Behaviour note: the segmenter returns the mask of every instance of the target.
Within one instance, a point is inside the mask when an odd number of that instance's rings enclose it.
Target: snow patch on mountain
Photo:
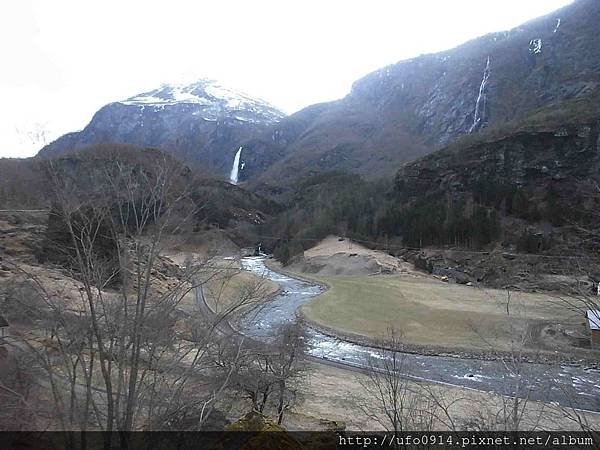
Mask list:
[[[542,39],[540,38],[535,38],[530,41],[529,45],[529,49],[530,53],[536,54],[540,54],[542,51]]]
[[[234,119],[245,122],[268,122],[277,121],[283,117],[283,113],[265,101],[253,98],[244,93],[224,86],[213,80],[203,79],[197,82],[185,85],[179,84],[165,84],[154,90],[140,94],[118,102],[124,105],[141,107],[150,106],[156,111],[169,107],[184,105],[194,110],[191,114],[200,116],[206,120],[214,120],[226,116],[230,116]]]
[[[155,90],[137,95],[118,102],[128,105],[170,105],[182,103],[208,105],[216,102],[228,104],[226,105],[233,109],[237,108],[250,109],[257,106],[275,108],[264,101],[253,98],[241,92],[223,86],[212,80],[202,80],[188,85],[173,85],[165,84]]]
[[[559,28],[561,23],[561,19],[560,18],[556,18],[557,22],[555,27],[553,31],[553,33],[556,33],[557,32]]]

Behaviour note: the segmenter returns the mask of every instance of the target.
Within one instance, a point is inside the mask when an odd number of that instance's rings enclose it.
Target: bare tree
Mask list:
[[[232,350],[219,353],[218,364],[229,372],[234,364],[238,365],[232,380],[232,388],[242,393],[250,401],[252,409],[265,414],[268,408],[272,408],[279,424],[283,422],[285,412],[296,404],[300,389],[308,371],[304,358],[306,353],[306,339],[301,325],[297,323],[291,323],[282,326],[274,339],[267,343],[261,342],[254,342],[247,345],[242,357],[237,359],[231,359]]]
[[[27,430],[32,423],[43,428],[47,422],[44,411],[34,403],[35,397],[32,393],[34,386],[34,377],[30,366],[31,358],[21,354],[7,354],[0,355],[0,402],[2,406],[0,410],[0,430]],[[5,349],[1,346],[0,351]]]
[[[527,316],[527,310],[525,306],[514,301],[511,291],[507,289],[506,296],[499,304],[506,312],[502,336],[496,337],[504,341],[508,336],[508,348],[503,348],[498,353],[498,360],[504,368],[508,376],[505,382],[505,389],[511,393],[499,396],[499,405],[489,404],[478,410],[474,410],[468,425],[469,428],[484,431],[516,431],[533,430],[537,428],[544,413],[543,403],[535,412],[529,407],[534,388],[528,384],[527,365],[531,358],[537,357],[539,352],[530,347],[532,340],[530,321]],[[477,324],[471,324],[474,330],[491,351],[496,352],[499,348],[498,342],[492,337],[487,336],[489,330],[480,330]],[[491,300],[497,300],[491,296]]]
[[[278,356],[272,365],[275,376],[277,380],[277,417],[278,425],[282,423],[285,411],[294,405],[297,399],[300,385],[306,374],[306,362],[303,360],[306,352],[306,338],[302,326],[296,322],[291,324],[287,324],[282,327],[280,331],[280,336],[276,350]]]
[[[365,362],[366,372],[366,377],[360,377],[359,381],[365,390],[375,402],[376,408],[373,408],[373,403],[361,407],[368,417],[378,422],[389,432],[399,433],[410,430],[430,431],[435,428],[438,413],[444,416],[444,411],[448,412],[451,406],[439,393],[432,389],[428,388],[423,389],[410,379],[410,369],[406,360],[406,354],[402,352],[403,345],[401,333],[390,326],[386,337],[377,344],[382,349],[375,355],[368,354]],[[448,414],[446,423],[451,427],[454,423]]]
[[[193,177],[170,157],[152,157],[145,161],[123,159],[116,155],[113,159],[91,160],[74,175],[67,163],[49,161],[47,169],[52,182],[53,202],[49,227],[49,244],[45,254],[69,272],[76,288],[76,295],[48,288],[42,277],[25,268],[21,269],[22,287],[29,290],[27,300],[21,299],[21,308],[43,312],[29,333],[13,343],[14,348],[36,356],[38,364],[47,373],[47,384],[57,408],[57,418],[62,429],[98,429],[108,431],[126,431],[150,428],[170,428],[182,423],[182,417],[195,417],[189,428],[199,428],[208,418],[229,382],[229,376],[218,378],[212,376],[215,368],[208,356],[218,337],[217,327],[226,317],[261,300],[259,293],[247,291],[229,302],[230,306],[224,314],[211,315],[200,305],[184,306],[199,288],[210,281],[220,269],[205,261],[192,261],[184,267],[176,267],[163,257],[166,237],[186,230],[202,203],[193,194]]]

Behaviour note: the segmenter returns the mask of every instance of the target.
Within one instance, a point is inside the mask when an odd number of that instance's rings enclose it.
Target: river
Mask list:
[[[520,392],[526,392],[531,400],[549,401],[592,411],[600,412],[600,370],[570,365],[526,363],[520,364],[520,374],[516,375],[500,361],[491,361],[402,353],[403,367],[407,368],[406,376],[416,379],[498,393],[504,395],[513,395],[518,380],[522,387]],[[276,336],[277,329],[283,324],[296,320],[296,310],[304,303],[323,292],[320,286],[269,269],[262,257],[242,258],[242,268],[276,283],[281,287],[280,292],[264,307],[244,320],[242,325],[244,334],[259,340],[268,341]],[[369,358],[382,358],[382,350],[356,344],[328,336],[308,326],[306,331],[309,342],[309,354],[314,357],[354,367],[364,367]]]

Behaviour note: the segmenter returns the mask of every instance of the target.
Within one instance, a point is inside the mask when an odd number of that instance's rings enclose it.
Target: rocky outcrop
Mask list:
[[[471,252],[469,247],[459,250],[429,248],[421,251],[407,251],[403,256],[421,269],[459,283],[478,283],[499,288],[559,291],[573,293],[589,292],[600,278],[597,267],[586,258],[595,252],[594,240],[582,239],[578,225],[586,227],[589,220],[595,220],[600,203],[596,187],[600,179],[600,110],[583,116],[579,110],[567,108],[565,117],[544,120],[544,125],[528,125],[471,139],[463,139],[445,149],[404,165],[396,174],[394,195],[401,206],[407,211],[419,202],[429,201],[465,205],[461,214],[467,214],[475,205],[496,211],[500,218],[500,234],[482,251]]]
[[[486,138],[474,143],[460,143],[403,166],[396,175],[396,190],[405,197],[442,194],[449,195],[469,194],[480,197],[482,202],[495,202],[495,196],[502,197],[505,189],[522,191],[530,202],[537,202],[538,207],[549,201],[549,193],[555,196],[551,201],[573,208],[575,201],[583,209],[590,207],[584,200],[583,191],[587,186],[586,181],[596,180],[600,163],[600,118],[575,125],[558,126],[549,129],[517,130],[511,134]]]
[[[599,278],[600,273],[585,273],[572,264],[573,259],[547,258],[538,258],[534,255],[525,255],[512,253],[499,249],[492,251],[479,253],[459,250],[426,248],[420,251],[410,250],[400,253],[402,258],[445,282],[481,287],[489,287],[514,291],[537,292],[547,291],[564,293],[570,295],[593,294],[596,287],[594,280]],[[585,263],[585,257],[580,260]]]

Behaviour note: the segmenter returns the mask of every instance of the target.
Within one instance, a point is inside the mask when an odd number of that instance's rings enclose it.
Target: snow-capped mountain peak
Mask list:
[[[236,153],[245,140],[259,135],[284,117],[284,113],[266,102],[225,86],[213,80],[202,79],[190,84],[164,84],[156,89],[105,105],[94,116],[91,121],[82,131],[66,135],[46,146],[40,151],[40,155],[55,155],[87,147],[99,143],[125,143],[145,147],[155,147],[174,153],[187,162],[204,164],[219,171],[223,176],[229,175]],[[245,164],[243,160],[239,162],[241,172]]]
[[[271,122],[279,119],[285,115],[265,101],[251,97],[244,93],[224,86],[214,80],[202,79],[190,84],[165,84],[154,90],[140,94],[118,102],[124,105],[162,108],[177,105],[191,105],[197,108],[207,120],[214,120],[224,115],[228,116],[232,113],[251,113],[254,117],[235,116],[240,120],[253,121],[264,119]]]

